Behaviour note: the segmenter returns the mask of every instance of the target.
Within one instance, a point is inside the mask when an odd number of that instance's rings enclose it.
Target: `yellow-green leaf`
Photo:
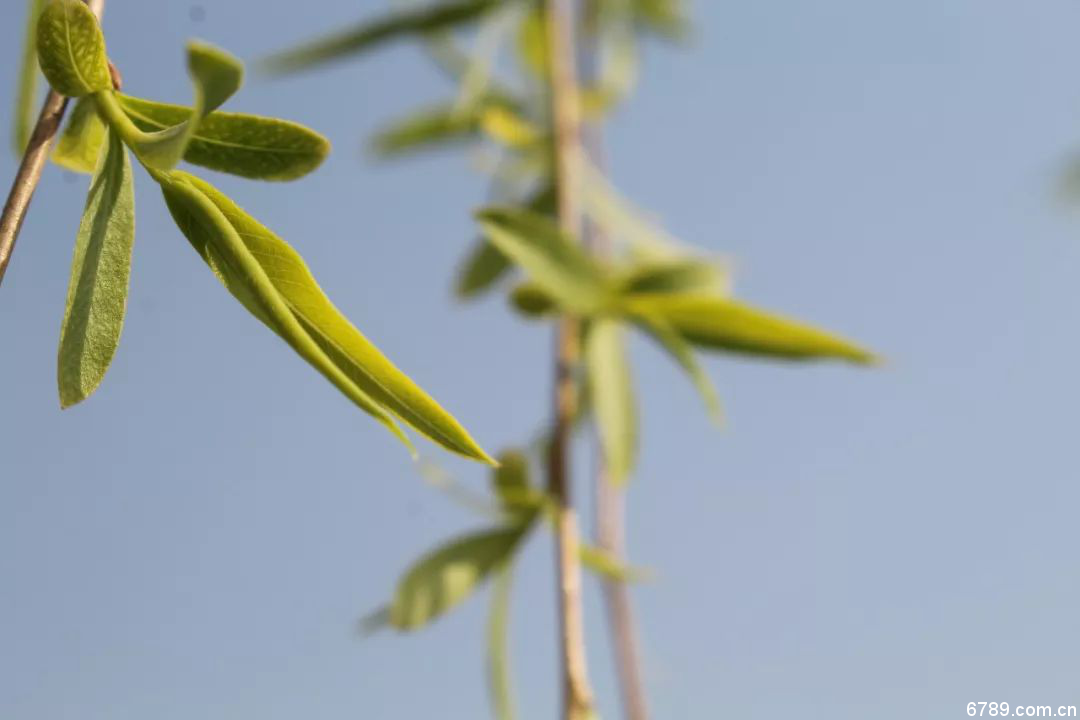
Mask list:
[[[27,147],[38,110],[36,106],[39,70],[37,55],[36,38],[37,21],[45,5],[46,0],[29,0],[28,4],[23,49],[18,76],[18,83],[14,111],[13,136],[14,149],[17,154],[22,154]]]
[[[839,359],[859,364],[873,364],[877,359],[872,353],[841,337],[777,314],[766,312],[733,300],[712,295],[690,294],[635,295],[626,301],[632,310],[642,310],[651,315],[661,317],[685,340],[703,348],[792,360]]]
[[[66,408],[87,398],[100,384],[114,356],[122,331],[127,299],[134,234],[134,200],[131,168],[125,147],[115,132],[106,142],[95,170],[76,242],[58,353],[58,382],[61,405]]]
[[[477,218],[488,239],[504,254],[526,271],[534,283],[557,300],[562,307],[576,314],[589,315],[604,309],[610,302],[610,289],[602,271],[577,243],[566,237],[550,217],[519,208],[497,207],[478,211]]]
[[[379,155],[390,156],[475,139],[479,130],[482,107],[478,106],[459,109],[449,103],[421,110],[393,123],[376,134],[372,140],[372,147]]]
[[[704,401],[710,416],[717,424],[722,423],[723,415],[718,396],[710,380],[697,361],[691,347],[664,315],[652,312],[650,308],[643,305],[634,309],[633,318],[642,329],[659,343],[662,349],[666,351],[688,375]]]
[[[598,319],[588,324],[585,336],[585,362],[591,406],[609,476],[614,484],[623,484],[632,473],[637,453],[637,412],[632,377],[621,325],[617,320]]]
[[[215,111],[206,116],[192,135],[184,153],[184,160],[203,167],[252,179],[278,181],[293,180],[310,173],[322,164],[330,149],[330,142],[318,133],[302,125],[284,120],[253,115]],[[141,131],[156,132],[180,125],[191,117],[193,109],[183,106],[161,103],[119,94],[118,99],[124,112]]]
[[[399,583],[390,610],[390,623],[400,630],[413,630],[425,625],[461,603],[497,568],[510,559],[529,526],[502,527],[464,536],[445,545],[425,556],[410,569]]]
[[[620,280],[621,291],[630,294],[669,293],[693,293],[717,295],[726,298],[731,292],[730,274],[725,266],[713,260],[701,258],[673,257],[664,258],[651,258],[640,262],[630,269]]]
[[[272,284],[272,289],[299,323],[302,330],[351,385],[427,437],[449,450],[470,458],[490,463],[494,462],[472,438],[462,425],[378,350],[327,298],[296,251],[207,182],[186,173],[175,171],[170,175],[181,179],[212,202],[242,240],[244,250],[254,258],[258,268]],[[217,239],[211,235],[207,240],[212,243]]]
[[[296,254],[291,249],[279,251],[278,246],[289,247],[263,228],[272,242],[257,243],[259,236],[249,236],[251,219],[239,226],[220,207],[236,207],[208,184],[180,171],[161,173],[155,171],[155,177],[161,186],[168,208],[181,231],[223,284],[245,308],[277,334],[355,404],[384,425],[415,454],[412,444],[385,408],[362,389],[330,358],[322,345],[316,341],[278,289],[263,262],[281,252],[288,257]],[[207,195],[204,190],[212,191],[216,199]]]
[[[57,143],[52,155],[53,162],[71,171],[88,174],[93,172],[102,147],[106,140],[108,132],[107,126],[98,114],[96,104],[92,98],[86,97],[77,101],[61,136]]]
[[[496,284],[513,266],[505,254],[484,238],[480,238],[473,246],[459,271],[456,292],[460,299],[471,299],[481,294]],[[551,215],[554,208],[554,190],[550,183],[546,183],[527,200],[526,206],[534,212]]]
[[[107,60],[104,38],[95,15],[81,0],[49,0],[38,20],[36,35],[39,64],[43,73],[53,88],[62,95],[78,97],[113,88]]]
[[[165,129],[125,138],[136,152],[144,163],[158,170],[169,170],[181,160],[204,118],[225,103],[240,87],[243,81],[243,64],[232,55],[211,45],[196,41],[189,41],[187,49],[188,70],[194,85],[195,98],[194,107],[180,122]]]
[[[452,0],[423,6],[392,11],[381,17],[272,56],[265,61],[265,67],[270,73],[281,74],[294,72],[362,53],[383,43],[401,38],[420,36],[453,28],[475,21],[499,4],[502,0]]]

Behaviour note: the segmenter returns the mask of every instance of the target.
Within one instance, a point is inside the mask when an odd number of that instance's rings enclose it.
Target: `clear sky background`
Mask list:
[[[1071,0],[697,1],[698,37],[684,49],[649,45],[640,93],[610,124],[609,147],[616,183],[681,237],[734,259],[739,296],[857,337],[890,358],[884,369],[784,365],[715,358],[707,362],[727,405],[728,428],[712,428],[688,382],[644,340],[633,345],[644,415],[642,463],[631,498],[632,557],[657,569],[658,580],[635,591],[656,718],[960,718],[968,701],[1080,705],[1076,547],[1080,222],[1054,198],[1060,172],[1080,143],[1080,5]],[[55,391],[55,353],[73,242],[88,180],[48,169],[0,295],[0,717],[16,720],[268,720],[486,717],[482,636],[487,596],[476,598],[423,633],[358,640],[355,619],[386,600],[400,572],[419,552],[479,522],[423,483],[403,449],[228,297],[171,223],[155,186],[139,172],[137,238],[130,305],[121,349],[103,387],[86,405],[61,413]],[[293,118],[327,133],[336,150],[321,171],[291,186],[212,178],[301,251],[330,295],[385,351],[495,450],[529,436],[548,407],[548,329],[516,321],[497,296],[470,307],[450,303],[451,272],[474,231],[468,211],[483,201],[484,182],[459,152],[384,164],[361,152],[370,131],[421,103],[451,97],[452,90],[411,45],[277,83],[253,78],[229,108]],[[183,42],[196,35],[251,59],[383,8],[380,0],[234,0],[204,3],[201,21],[190,3],[109,0],[105,24],[110,50],[132,93],[186,103]],[[542,536],[529,545],[514,596],[515,660],[524,720],[556,716],[550,542]],[[588,634],[595,683],[606,718],[617,708],[596,584],[589,582]],[[0,6],[0,86],[13,89],[25,3]],[[449,460],[429,444],[423,450],[479,490],[487,481],[481,468]],[[6,188],[15,160],[3,153],[0,170]]]

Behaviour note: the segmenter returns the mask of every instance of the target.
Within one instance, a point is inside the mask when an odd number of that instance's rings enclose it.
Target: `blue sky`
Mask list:
[[[859,339],[889,357],[879,370],[709,359],[730,422],[721,432],[709,424],[690,385],[645,341],[633,345],[644,413],[642,463],[629,503],[634,560],[656,568],[658,580],[635,590],[656,718],[960,718],[968,701],[1077,705],[1078,566],[1075,559],[1077,356],[1080,346],[1080,221],[1054,197],[1061,169],[1080,148],[1079,5],[1072,1],[697,2],[698,33],[687,48],[649,45],[639,96],[611,122],[609,144],[614,180],[680,237],[731,257],[741,298],[809,319]],[[60,413],[53,367],[71,252],[87,181],[52,168],[46,174],[0,294],[0,458],[0,716],[22,720],[111,720],[484,717],[482,597],[417,636],[356,638],[355,619],[385,601],[399,573],[419,552],[478,522],[425,485],[400,447],[230,300],[172,225],[154,185],[140,176],[134,273],[124,342],[102,389],[85,405]],[[414,47],[401,46],[359,62],[275,83],[253,78],[230,108],[297,119],[328,134],[336,151],[320,172],[291,186],[213,179],[305,255],[324,288],[370,337],[495,450],[528,437],[548,407],[547,328],[517,322],[498,297],[465,307],[450,302],[450,273],[474,231],[468,210],[484,201],[484,179],[456,152],[387,164],[363,154],[363,139],[388,119],[453,92]],[[104,28],[130,93],[184,102],[183,41],[197,35],[250,59],[378,10],[379,0],[234,0],[201,6],[110,0]],[[556,704],[550,545],[542,536],[529,545],[515,593],[513,640],[523,719],[553,717]],[[607,718],[617,712],[596,585],[589,583],[588,630],[595,685]],[[12,88],[24,8],[12,1],[0,7],[0,85]],[[424,449],[478,490],[484,473]],[[4,154],[0,176],[11,178],[15,160]]]

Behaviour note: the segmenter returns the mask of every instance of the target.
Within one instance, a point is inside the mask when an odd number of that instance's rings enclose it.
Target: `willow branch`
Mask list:
[[[568,459],[573,421],[578,409],[578,388],[575,375],[580,358],[580,320],[566,315],[560,321],[557,332],[555,356],[555,417],[548,466],[548,489],[557,504],[556,531],[560,653],[563,689],[563,717],[567,720],[585,720],[593,715],[593,700],[587,672],[581,592],[581,570],[578,559],[579,533],[568,474]],[[575,40],[576,7],[573,0],[547,0],[547,27],[550,69],[551,110],[554,129],[554,147],[559,225],[569,235],[576,237],[581,227],[578,168],[581,147],[579,93],[576,65]]]
[[[25,151],[0,217],[0,284],[2,282],[22,226],[68,105],[67,98],[50,89],[47,95]],[[86,0],[87,5],[100,18],[103,12],[105,0]]]

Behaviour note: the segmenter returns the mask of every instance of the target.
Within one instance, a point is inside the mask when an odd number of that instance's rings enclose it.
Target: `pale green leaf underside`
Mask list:
[[[29,0],[24,37],[23,53],[20,62],[16,98],[14,107],[13,144],[16,154],[21,155],[28,144],[37,112],[36,106],[39,70],[36,41],[38,19],[47,0]]]
[[[80,0],[49,0],[38,21],[36,34],[38,57],[41,70],[51,85],[58,93],[71,97],[77,97],[113,88],[106,55],[105,42],[96,18],[91,10]]]
[[[592,410],[611,482],[623,484],[633,472],[637,453],[637,412],[632,378],[621,325],[617,320],[599,319],[589,323],[585,343],[585,363]]]
[[[487,631],[488,648],[487,652],[488,680],[495,720],[514,720],[517,715],[513,687],[509,641],[510,604],[513,579],[513,562],[507,562],[496,570],[493,582],[490,613]]]
[[[684,339],[703,348],[791,360],[840,359],[859,364],[873,364],[877,359],[872,353],[841,337],[785,317],[763,311],[730,299],[703,294],[655,294],[635,296],[626,300],[632,311],[641,310],[651,315],[662,317]]]
[[[225,103],[241,86],[243,79],[243,63],[223,50],[202,42],[190,41],[187,48],[189,73],[193,82],[195,97],[194,107],[181,122],[165,129],[150,133],[148,137],[130,140],[134,149],[144,163],[158,170],[169,170],[181,160],[204,118]]]
[[[374,20],[365,22],[341,32],[302,45],[294,49],[273,55],[265,61],[266,70],[278,74],[294,72],[361,53],[389,41],[407,37],[413,37],[446,30],[474,21],[499,4],[502,0],[452,0],[446,2],[394,11]]]
[[[252,179],[281,181],[297,179],[311,172],[321,165],[330,150],[329,141],[317,132],[299,124],[274,118],[218,111],[206,116],[190,138],[183,160],[203,167]],[[119,94],[117,98],[125,113],[140,130],[147,132],[161,131],[185,122],[191,115],[193,109],[183,106],[161,103]]]
[[[409,570],[400,582],[390,609],[390,624],[401,630],[413,630],[425,625],[461,603],[498,567],[509,559],[526,531],[526,527],[505,527],[468,535],[448,543],[424,557]]]
[[[57,143],[52,155],[52,161],[64,168],[75,172],[90,173],[94,171],[97,159],[108,133],[107,126],[98,114],[94,100],[87,97],[78,99],[73,109],[63,132]]]
[[[458,422],[367,340],[327,298],[297,252],[207,182],[176,170],[172,175],[181,179],[212,202],[235,230],[249,254],[272,285],[271,289],[299,324],[299,330],[314,343],[321,358],[316,366],[345,391],[352,387],[426,436],[449,450],[477,460],[493,462]],[[251,309],[250,300],[245,301],[245,288],[226,284]],[[276,321],[268,325],[280,332],[281,323]],[[200,244],[204,246],[216,240],[211,235]]]
[[[522,209],[506,207],[481,210],[477,214],[477,218],[488,240],[523,269],[539,287],[554,297],[562,307],[574,313],[588,315],[605,308],[610,299],[608,286],[601,271],[579,246],[564,235],[550,217]]]
[[[117,349],[124,321],[134,237],[134,203],[131,167],[125,147],[115,133],[106,143],[94,174],[76,242],[58,355],[58,381],[61,406],[68,407],[84,400],[99,386]]]
[[[412,444],[386,410],[353,382],[327,355],[296,316],[289,304],[283,299],[258,258],[244,240],[241,232],[222,211],[218,204],[203,192],[208,185],[180,170],[158,176],[168,208],[181,231],[227,289],[254,315],[275,332],[302,357],[359,407],[384,425],[415,454]]]

